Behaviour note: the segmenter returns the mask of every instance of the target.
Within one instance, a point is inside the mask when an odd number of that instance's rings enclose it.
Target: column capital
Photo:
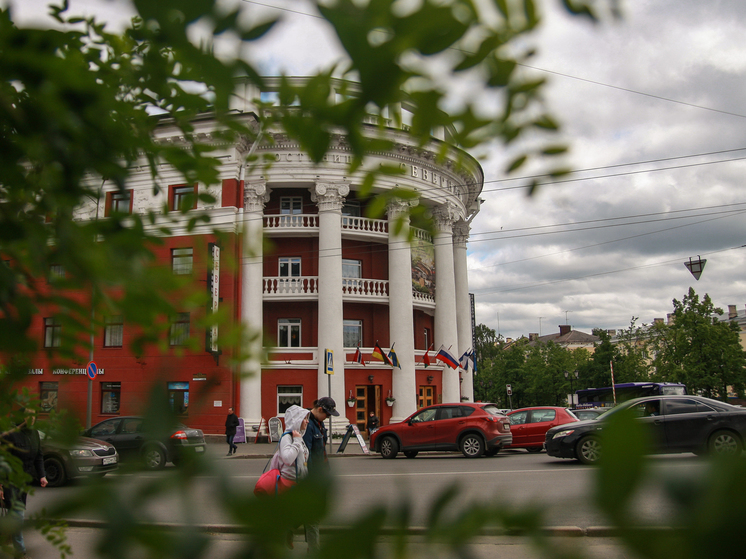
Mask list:
[[[417,206],[420,202],[417,200],[407,200],[399,198],[393,198],[387,202],[387,214],[389,219],[393,220],[403,215],[408,215],[411,208]]]
[[[245,182],[243,199],[245,212],[263,212],[265,205],[270,199],[269,190],[266,184],[266,180],[257,180],[255,181],[249,181]]]
[[[466,248],[467,243],[469,239],[470,231],[470,226],[466,221],[460,220],[454,224],[453,229],[453,238],[454,246],[462,248]]]
[[[349,183],[345,182],[339,182],[335,183],[327,182],[316,182],[311,192],[311,198],[313,202],[317,203],[320,212],[325,211],[341,211],[346,197],[350,191]]]
[[[461,217],[458,212],[456,207],[451,202],[435,207],[432,212],[437,230],[441,232],[451,233],[453,231],[452,227]]]

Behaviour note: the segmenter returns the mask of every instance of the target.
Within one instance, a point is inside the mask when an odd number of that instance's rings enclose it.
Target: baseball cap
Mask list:
[[[318,400],[318,406],[322,408],[326,413],[332,416],[339,416],[339,412],[335,409],[336,405],[335,401],[330,397],[323,397]]]

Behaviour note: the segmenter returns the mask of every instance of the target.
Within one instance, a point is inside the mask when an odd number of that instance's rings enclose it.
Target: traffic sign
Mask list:
[[[507,391],[507,395],[510,396],[512,395],[512,388],[510,384],[507,384],[506,387]]]
[[[325,349],[326,366],[325,373],[328,375],[334,375],[333,354],[333,350],[329,349]]]
[[[87,376],[88,376],[90,380],[95,380],[97,373],[97,367],[96,362],[92,361],[88,363],[87,368]]]

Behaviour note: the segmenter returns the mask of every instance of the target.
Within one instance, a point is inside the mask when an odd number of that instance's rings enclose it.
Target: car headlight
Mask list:
[[[94,455],[92,451],[91,450],[83,449],[71,449],[70,451],[69,449],[69,454],[74,457],[80,458],[87,457],[93,457]]]
[[[561,438],[569,435],[573,433],[575,429],[570,429],[568,430],[563,430],[558,432],[554,434],[553,439]]]

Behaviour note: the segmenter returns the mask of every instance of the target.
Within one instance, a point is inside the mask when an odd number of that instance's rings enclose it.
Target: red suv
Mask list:
[[[512,442],[510,422],[494,403],[464,403],[440,404],[422,408],[400,423],[390,424],[379,429],[371,437],[370,445],[375,452],[379,452],[383,458],[395,458],[400,450],[409,458],[413,458],[421,451],[461,451],[467,458],[474,458],[482,455],[493,456],[502,448]]]

